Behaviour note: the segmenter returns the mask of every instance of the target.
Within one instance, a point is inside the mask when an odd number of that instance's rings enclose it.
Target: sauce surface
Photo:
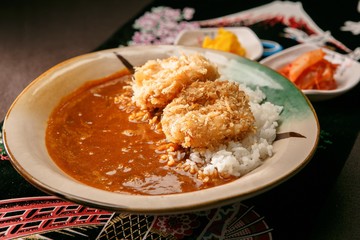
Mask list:
[[[165,136],[162,132],[154,131],[148,122],[137,122],[129,121],[130,111],[114,100],[126,92],[126,88],[129,84],[131,76],[127,71],[122,71],[109,77],[88,83],[62,100],[52,113],[49,119],[46,135],[46,141],[48,152],[57,165],[70,176],[85,184],[108,191],[135,194],[151,195],[168,194],[194,191],[225,183],[230,180],[205,183],[197,179],[195,175],[183,170],[168,166],[161,158],[161,154],[156,150],[160,145],[166,143]]]

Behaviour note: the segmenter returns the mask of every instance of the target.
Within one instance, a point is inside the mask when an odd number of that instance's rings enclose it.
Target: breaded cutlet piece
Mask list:
[[[168,141],[179,144],[186,148],[188,147],[197,148],[210,148],[229,140],[239,140],[245,136],[248,132],[253,130],[255,120],[250,108],[247,95],[240,89],[238,84],[234,82],[215,80],[217,81],[195,82],[185,89],[170,103],[165,107],[161,121],[163,131]]]
[[[191,55],[182,55],[178,57],[174,56],[164,59],[150,60],[140,67],[135,68],[134,79],[132,84],[133,94],[133,102],[142,109],[152,110],[158,108],[162,109],[180,93],[182,89],[186,87],[195,81],[204,81],[208,80],[212,81],[216,79],[220,76],[217,67],[211,63],[204,57],[198,54],[193,54]]]

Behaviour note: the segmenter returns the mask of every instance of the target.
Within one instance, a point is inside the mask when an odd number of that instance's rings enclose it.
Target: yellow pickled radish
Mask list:
[[[205,37],[202,44],[202,47],[211,49],[220,50],[236,54],[241,56],[245,56],[246,55],[246,51],[242,46],[237,37],[233,32],[225,30],[224,28],[220,28],[219,27],[217,36],[213,39],[212,39],[208,36]]]

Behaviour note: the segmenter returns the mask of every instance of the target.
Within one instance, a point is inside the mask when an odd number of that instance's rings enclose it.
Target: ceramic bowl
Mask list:
[[[4,143],[13,165],[22,176],[33,185],[48,193],[77,203],[107,210],[146,214],[165,214],[187,212],[217,207],[246,199],[273,188],[295,174],[308,163],[314,153],[319,137],[319,124],[313,108],[304,95],[287,80],[276,72],[253,61],[228,53],[197,48],[177,46],[139,46],[113,49],[90,53],[70,59],[53,67],[34,80],[16,99],[9,110],[4,121],[3,133]],[[302,135],[302,138],[292,137],[284,138],[274,142],[274,155],[266,160],[263,164],[251,172],[232,182],[220,186],[188,193],[152,196],[123,194],[105,191],[82,184],[64,173],[51,159],[45,145],[45,132],[49,115],[62,98],[71,93],[87,82],[107,76],[125,67],[113,53],[118,52],[134,65],[139,66],[151,59],[165,58],[182,53],[188,54],[197,52],[202,54],[219,66],[220,71],[236,81],[243,81],[251,87],[259,87],[267,96],[267,100],[284,107],[277,132],[290,136],[295,132]]]
[[[331,99],[341,95],[347,92],[358,84],[360,80],[360,63],[357,62],[346,56],[333,51],[326,48],[322,48],[326,54],[325,58],[329,61],[338,65],[336,72],[334,77],[338,85],[336,89],[332,90],[303,90],[304,94],[312,101],[319,101]],[[262,60],[260,63],[271,68],[275,70],[279,69],[287,64],[292,61],[299,56],[304,53],[320,48],[321,47],[311,44],[300,44],[293,47],[289,48]]]

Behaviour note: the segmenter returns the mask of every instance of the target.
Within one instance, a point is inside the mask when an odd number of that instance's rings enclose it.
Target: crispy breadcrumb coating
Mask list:
[[[168,141],[179,144],[186,148],[188,147],[197,148],[210,148],[226,141],[231,140],[239,140],[245,136],[248,132],[254,130],[254,117],[250,109],[249,102],[247,95],[240,89],[238,84],[233,82],[216,80],[217,81],[195,82],[185,89],[171,102],[165,107],[161,121],[162,127]]]
[[[135,68],[134,78],[132,86],[134,94],[132,99],[139,108],[143,109],[152,110],[158,108],[163,108],[170,102],[186,87],[195,81],[204,81],[208,80],[212,81],[216,79],[220,76],[216,66],[208,61],[206,58],[198,54],[194,54],[192,55],[182,55],[179,57],[174,56],[164,59],[150,60],[140,67]]]

